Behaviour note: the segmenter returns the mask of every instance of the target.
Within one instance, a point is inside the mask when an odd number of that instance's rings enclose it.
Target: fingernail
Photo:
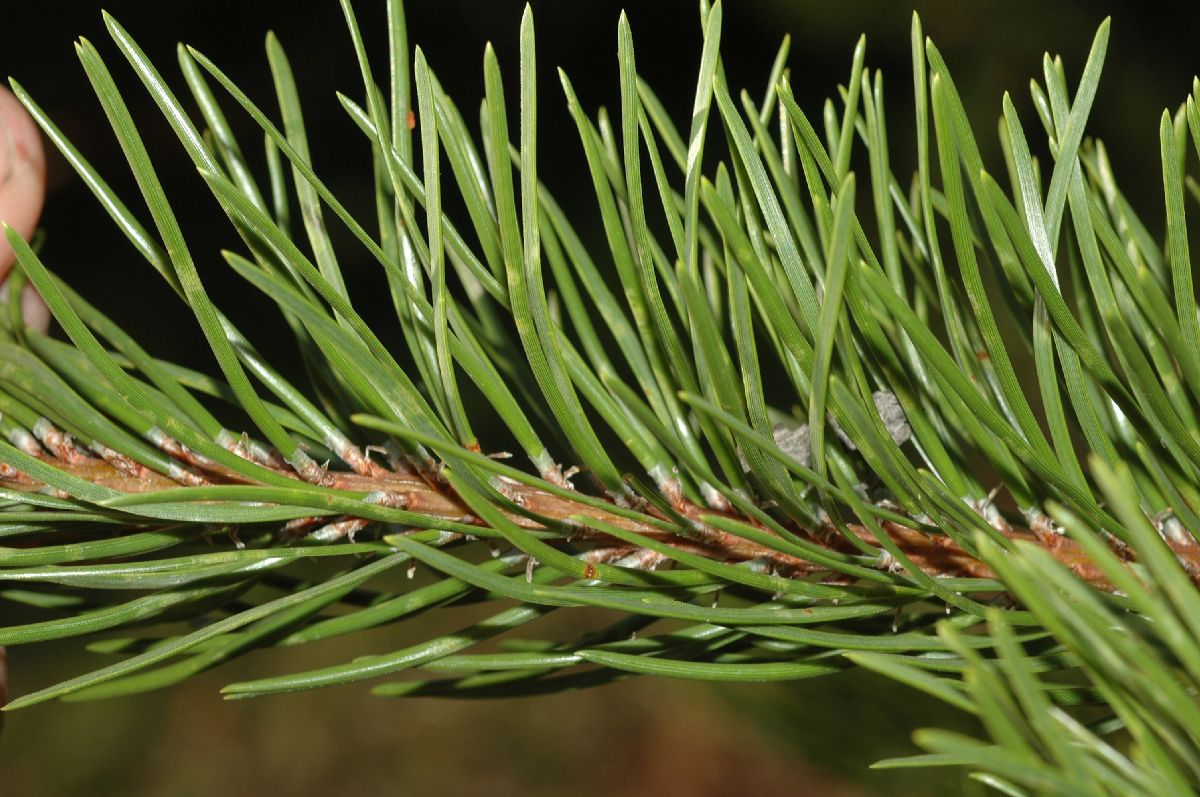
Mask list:
[[[22,310],[22,316],[28,326],[43,333],[47,331],[51,317],[47,306],[32,284],[26,284],[22,292],[21,300]]]
[[[51,316],[45,303],[32,284],[26,283],[23,288],[21,298],[22,317],[27,325],[41,332],[45,332],[48,328]],[[0,313],[8,312],[5,308],[8,298],[10,282],[6,279],[0,286]]]

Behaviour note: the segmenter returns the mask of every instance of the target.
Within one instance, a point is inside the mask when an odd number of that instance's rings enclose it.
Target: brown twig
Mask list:
[[[530,514],[506,513],[510,521],[524,528],[538,528],[543,524],[528,515],[555,520],[583,517],[651,538],[681,550],[723,561],[762,561],[777,573],[810,574],[825,569],[797,556],[789,555],[702,522],[702,516],[723,515],[768,531],[751,519],[693,504],[680,496],[675,498],[675,509],[692,523],[691,536],[684,537],[657,526],[513,481],[505,481],[505,496]],[[42,453],[38,457],[73,475],[121,492],[138,493],[177,487],[182,483],[245,483],[241,476],[169,442],[159,446],[187,465],[186,478],[174,480],[117,456],[88,457],[51,433],[47,447],[63,457]],[[357,472],[327,471],[321,482],[336,489],[373,494],[381,503],[431,517],[479,524],[467,505],[436,477],[423,478],[415,472],[387,470],[362,454],[350,457]],[[994,578],[992,570],[945,535],[930,533],[889,521],[880,527],[906,556],[926,574],[937,577]],[[1077,544],[1044,524],[1027,530],[1015,529],[1002,521],[997,529],[1009,539],[1035,542],[1084,581],[1108,591],[1113,587]],[[288,524],[283,531],[291,537],[307,534],[312,527],[325,539],[349,536],[370,524],[367,519],[345,516],[331,521],[303,518]],[[1200,584],[1200,544],[1166,539],[1195,582]],[[626,545],[585,524],[578,524],[571,538],[597,546],[597,550],[626,550]],[[853,547],[831,527],[795,531],[829,550],[854,551]],[[880,549],[880,569],[899,568],[867,528],[851,523],[848,527],[862,542]],[[0,473],[0,482],[17,489],[40,489],[43,485],[9,469]],[[295,471],[275,463],[274,471],[299,480]],[[660,519],[669,519],[650,509]]]

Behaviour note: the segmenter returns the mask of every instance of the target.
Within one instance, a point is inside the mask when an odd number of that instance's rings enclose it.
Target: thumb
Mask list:
[[[42,209],[45,193],[45,159],[40,135],[36,126],[19,102],[7,89],[0,87],[0,221],[6,222],[26,239],[33,235]],[[45,305],[28,286],[22,300],[24,315],[30,325],[43,329],[48,325],[49,315]],[[7,242],[0,235],[0,283],[6,280],[12,267],[15,257]]]

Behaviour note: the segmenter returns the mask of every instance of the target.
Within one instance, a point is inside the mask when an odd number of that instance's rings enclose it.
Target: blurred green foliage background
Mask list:
[[[929,724],[969,729],[969,719],[889,682],[857,672],[791,685],[729,687],[636,679],[594,691],[518,701],[454,702],[376,700],[361,687],[229,704],[216,694],[221,685],[271,671],[312,667],[323,661],[321,647],[262,652],[168,692],[97,704],[56,704],[10,715],[0,745],[0,796],[60,795],[443,794],[535,795],[588,794],[920,795],[961,793],[971,787],[949,772],[869,772],[871,761],[911,751],[910,731]],[[1106,140],[1125,188],[1153,219],[1162,194],[1157,179],[1157,119],[1186,95],[1197,67],[1191,32],[1165,4],[940,0],[914,4],[949,63],[983,142],[998,117],[1002,92],[1008,90],[1034,130],[1027,79],[1040,71],[1042,51],[1062,52],[1070,80],[1076,79],[1096,25],[1111,12],[1115,28],[1090,132]],[[356,90],[358,76],[336,3],[112,0],[106,4],[169,74],[176,40],[196,44],[259,99],[270,96],[261,36],[272,27],[289,48],[303,92],[317,168],[350,207],[369,215],[369,156],[332,97],[334,89]],[[731,84],[760,92],[781,35],[793,36],[791,64],[797,95],[813,113],[846,75],[856,36],[868,35],[868,66],[885,69],[893,166],[902,177],[912,166],[909,25],[913,5],[889,0],[830,3],[819,0],[727,0],[723,50]],[[64,164],[52,161],[45,256],[49,265],[163,355],[197,367],[211,367],[200,337],[191,324],[175,322],[163,335],[164,318],[182,318],[174,299],[131,251]],[[1,18],[0,72],[17,76],[118,189],[131,193],[120,155],[71,51],[71,40],[84,33],[110,54],[97,6],[77,0],[6,1]],[[542,77],[543,173],[583,229],[591,206],[571,188],[585,173],[575,134],[561,105],[552,65],[564,66],[588,106],[616,103],[616,0],[535,0]],[[494,39],[503,66],[516,63],[517,0],[408,0],[412,35],[461,107],[472,108],[482,93],[479,68],[484,40]],[[691,102],[700,37],[692,0],[627,0],[641,71],[682,120]],[[214,206],[183,219],[192,246],[207,253],[209,289],[245,331],[269,330],[274,322],[214,260],[233,235]],[[197,177],[141,89],[126,75],[130,103],[174,197],[199,189]],[[74,644],[10,649],[10,689],[18,695],[88,667]],[[385,630],[354,640],[364,653],[392,649],[404,631]],[[284,367],[292,358],[285,336],[260,335],[254,343]],[[382,19],[382,2],[359,0],[360,20]],[[382,24],[365,26],[380,53]],[[999,164],[995,147],[984,157]]]

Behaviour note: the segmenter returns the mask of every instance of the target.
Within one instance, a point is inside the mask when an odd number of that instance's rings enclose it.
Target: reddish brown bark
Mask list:
[[[758,526],[749,519],[676,499],[676,510],[693,522],[692,535],[684,537],[647,523],[515,482],[506,482],[508,497],[533,515],[560,520],[580,515],[658,540],[677,549],[724,561],[761,560],[781,574],[810,574],[823,569],[802,558],[786,554],[701,522],[702,516],[723,515]],[[320,483],[343,490],[385,494],[389,505],[436,518],[479,524],[465,503],[435,477],[425,478],[415,473],[389,471],[365,456],[353,457],[357,472],[324,471]],[[140,466],[118,455],[91,457],[55,438],[51,449],[62,458],[45,453],[40,458],[76,476],[121,492],[137,493],[180,487],[180,482]],[[915,565],[930,576],[987,578],[995,575],[987,565],[967,553],[949,537],[886,521],[881,528]],[[1104,590],[1112,587],[1075,542],[1048,529],[1020,530],[1003,525],[1000,532],[1009,538],[1037,543],[1082,579]],[[245,482],[238,475],[174,446],[162,447],[190,468],[182,482],[216,484]],[[310,524],[294,520],[284,532],[296,537],[319,525],[351,535],[370,523],[362,518],[342,517]],[[853,551],[853,546],[830,527],[794,531],[830,550]],[[595,545],[599,551],[627,548],[622,542],[582,525],[571,539]],[[1192,576],[1200,584],[1200,545],[1168,541]],[[897,567],[867,528],[853,523],[848,527],[863,543],[880,548],[880,568]],[[36,490],[44,486],[8,468],[0,474],[0,482],[19,489]],[[540,523],[524,515],[510,512],[508,518],[523,528],[536,528]],[[297,479],[295,472],[277,467],[276,471]]]

